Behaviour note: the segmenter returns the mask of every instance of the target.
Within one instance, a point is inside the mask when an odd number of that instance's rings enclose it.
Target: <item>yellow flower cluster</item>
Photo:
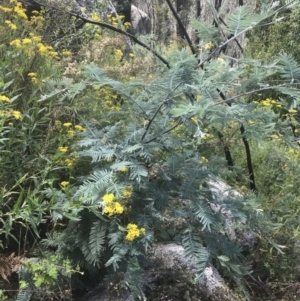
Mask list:
[[[121,61],[122,57],[123,57],[123,53],[122,50],[118,49],[115,49],[114,51],[115,57],[117,61]]]
[[[201,139],[206,140],[213,139],[214,137],[214,135],[209,133],[208,134],[209,130],[206,128],[205,127],[204,132],[205,134],[203,138]]]
[[[124,25],[125,29],[128,30],[130,29],[131,25],[131,23],[129,22],[125,22]]]
[[[191,117],[191,121],[196,125],[198,125],[198,121],[196,117],[194,116],[195,117]]]
[[[12,12],[12,9],[7,7],[6,7],[0,5],[0,11],[5,12],[3,13],[7,13]]]
[[[2,117],[7,118],[12,117],[17,120],[21,120],[22,119],[22,115],[20,111],[14,110],[0,110],[0,117]]]
[[[64,162],[64,163],[68,168],[72,168],[76,163],[78,159],[78,157],[76,156],[74,157],[65,159]]]
[[[13,117],[17,120],[21,120],[22,119],[22,115],[20,111],[14,110],[11,111]]]
[[[16,5],[13,9],[13,10],[15,14],[16,15],[22,19],[28,20],[26,19],[28,19],[26,14],[26,10],[27,9],[23,8],[22,3],[17,1],[11,0],[10,3],[16,3]]]
[[[74,137],[75,134],[79,132],[83,132],[87,130],[86,129],[80,125],[75,125],[73,129],[73,124],[70,122],[66,122],[62,124],[64,126],[62,127],[67,129],[67,133],[69,137]],[[57,128],[61,128],[61,123],[58,119],[56,122],[55,120],[55,124]]]
[[[108,214],[106,215],[111,216],[117,214],[122,214],[124,211],[124,207],[118,202],[114,201],[114,195],[112,192],[111,194],[107,194],[103,196],[103,200],[105,204],[103,211],[103,213]]]
[[[38,11],[32,11],[32,15],[33,14],[30,19],[30,22],[33,26],[34,24],[36,28],[39,29],[43,27],[45,21],[44,17],[40,15]]]
[[[47,46],[42,43],[38,43],[37,45],[39,53],[43,56],[50,58],[58,58],[58,53],[55,51],[54,50],[52,46]]]
[[[260,107],[265,108],[280,108],[278,109],[282,108],[282,105],[276,100],[271,98],[267,98],[259,102],[257,101],[253,101],[253,103],[258,104]]]
[[[29,55],[33,55],[37,50],[40,55],[45,57],[49,59],[54,59],[58,58],[58,53],[54,50],[52,46],[47,46],[40,42],[41,41],[41,37],[39,36],[35,36],[32,34],[29,35],[32,37],[28,38],[20,39],[16,39],[10,42],[10,45],[19,49],[25,50],[23,51]]]
[[[86,130],[86,129],[79,125],[76,125],[74,126],[75,130],[76,130],[80,132],[85,132]]]
[[[69,185],[69,182],[67,181],[63,181],[60,183],[62,187],[65,187]]]
[[[109,111],[120,111],[121,109],[121,108],[118,104],[118,95],[115,93],[113,91],[110,87],[106,86],[101,88],[97,91],[97,93],[98,95],[102,97],[100,98],[104,98],[104,110]]]
[[[122,167],[118,169],[118,171],[123,172],[125,173],[129,171],[129,168],[127,167]]]
[[[37,74],[34,72],[30,72],[29,74],[28,72],[28,76],[30,77],[32,83],[36,84],[40,83],[39,82],[37,78]]]
[[[17,29],[17,26],[9,20],[5,20],[5,24],[7,24],[8,25],[10,29],[15,30]]]
[[[72,52],[65,49],[63,49],[61,53],[63,55],[61,56],[68,57],[72,55]]]
[[[59,147],[59,149],[58,147],[59,151],[64,153],[68,151],[68,147]]]
[[[0,95],[0,101],[4,103],[10,103],[10,99],[6,96],[2,95]]]
[[[102,20],[97,12],[92,12],[90,15],[91,20],[97,22],[101,22]]]
[[[204,47],[206,50],[209,50],[214,47],[214,44],[211,42],[209,42],[205,44]]]
[[[209,160],[204,156],[202,156],[201,159],[202,162],[207,163]]]
[[[126,228],[127,228],[127,234],[125,238],[129,241],[133,241],[136,238],[144,234],[145,234],[145,228],[140,228],[140,230],[136,224],[129,223]]]
[[[127,186],[123,192],[124,199],[125,198],[130,198],[132,195],[133,187],[131,186]]]

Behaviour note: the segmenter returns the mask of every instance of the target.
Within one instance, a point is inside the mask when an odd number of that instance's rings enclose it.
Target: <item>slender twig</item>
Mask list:
[[[149,122],[141,139],[142,140],[144,139],[152,123],[159,112],[163,106],[165,104],[170,100],[169,98],[172,94],[182,83],[180,82],[167,96],[165,99],[157,109],[153,116]]]
[[[233,100],[241,97],[244,96],[268,90],[271,90],[275,88],[273,86],[269,86],[269,87],[260,88],[255,90],[253,90],[234,96],[230,98],[226,98],[226,99],[215,103],[209,106],[216,106],[222,104],[227,104],[231,102]],[[285,85],[281,85],[280,87],[285,87],[283,86],[291,85],[289,84]]]
[[[234,40],[236,43],[242,54],[244,52],[243,47],[242,47],[237,39],[234,39]],[[219,18],[219,19],[223,25],[225,25],[227,28],[227,25],[225,21],[220,17]]]
[[[171,131],[179,126],[184,122],[182,121],[178,123],[167,130],[166,130],[161,134],[163,135]],[[156,136],[154,137],[149,140],[144,143],[147,144],[151,142],[156,140],[158,137],[159,136]]]
[[[126,36],[130,38],[137,44],[150,51],[151,52],[162,62],[169,68],[170,68],[168,61],[162,57],[162,56],[149,46],[144,43],[137,38],[133,35],[126,31],[119,28],[117,28],[112,25],[105,22],[95,21],[83,16],[77,14],[70,11],[60,9],[48,3],[46,5],[37,1],[34,1],[39,5],[44,6],[52,8],[56,10],[60,10],[83,21],[86,23],[91,24],[97,25],[119,33]]]
[[[167,3],[174,16],[180,27],[186,39],[191,50],[194,55],[197,53],[189,36],[181,20],[173,6],[170,0],[166,0]]]
[[[214,49],[214,51],[212,51],[208,57],[201,62],[200,62],[198,66],[202,68],[203,68],[204,63],[208,61],[217,53],[224,47],[229,43],[233,41],[238,37],[253,28],[253,25],[252,25],[248,27],[232,37],[226,40],[225,42]]]

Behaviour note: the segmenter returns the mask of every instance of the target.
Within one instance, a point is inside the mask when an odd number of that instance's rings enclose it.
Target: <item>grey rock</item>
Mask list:
[[[225,226],[227,235],[231,240],[235,240],[238,244],[242,246],[243,250],[247,252],[250,252],[254,250],[257,244],[257,238],[255,234],[249,230],[243,229],[247,219],[241,220],[239,229],[235,226],[233,228],[233,213],[229,210],[221,209],[221,205],[218,204],[222,203],[227,198],[232,197],[237,201],[242,200],[243,196],[224,182],[220,180],[210,180],[207,185],[212,195],[212,199],[216,200],[216,203],[209,202],[211,209],[215,212],[219,212],[224,215],[225,219]],[[261,214],[260,211],[256,213]]]
[[[148,15],[144,12],[133,5],[131,5],[131,20],[133,33],[140,35],[150,34],[151,32],[151,21]]]
[[[167,244],[158,244],[153,247],[149,255],[149,258],[157,262],[159,269],[155,269],[157,273],[161,269],[168,269],[173,270],[175,274],[178,269],[183,270],[187,273],[191,273],[192,278],[195,272],[195,266],[192,260],[188,259],[185,255],[183,246],[173,243]],[[213,266],[210,266],[205,269],[202,276],[198,282],[198,286],[202,289],[206,291],[207,290],[211,292],[218,288],[225,288],[225,284],[223,282],[221,277],[217,271]]]

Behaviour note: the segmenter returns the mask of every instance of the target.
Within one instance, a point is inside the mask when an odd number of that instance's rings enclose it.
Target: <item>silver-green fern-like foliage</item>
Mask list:
[[[244,137],[248,140],[261,141],[289,127],[283,123],[279,127],[277,111],[258,109],[258,104],[252,101],[259,92],[275,91],[281,95],[282,106],[288,110],[299,101],[300,66],[288,54],[282,54],[272,62],[264,62],[246,57],[235,59],[234,65],[226,55],[211,56],[213,52],[224,44],[223,32],[220,27],[215,27],[200,20],[194,20],[193,24],[201,41],[199,54],[193,57],[187,49],[177,50],[169,57],[170,69],[165,69],[160,77],[147,83],[137,80],[122,83],[109,78],[102,69],[92,64],[85,67],[83,73],[84,79],[79,83],[59,83],[59,88],[52,82],[53,90],[47,97],[63,94],[59,101],[74,100],[83,91],[92,87],[110,87],[123,101],[121,112],[99,112],[95,123],[86,120],[86,130],[74,147],[80,157],[86,159],[90,167],[90,174],[78,179],[78,185],[73,188],[72,201],[79,208],[77,214],[78,220],[72,220],[62,232],[55,233],[44,241],[45,245],[57,247],[57,251],[90,270],[105,266],[112,277],[115,271],[122,271],[126,274],[124,282],[136,296],[141,294],[139,261],[156,240],[171,240],[169,225],[180,224],[174,235],[183,244],[187,256],[195,262],[198,279],[207,266],[214,265],[224,270],[240,285],[242,276],[249,272],[244,265],[243,251],[236,241],[231,241],[226,232],[226,217],[223,212],[230,212],[235,225],[246,227],[257,233],[263,233],[263,217],[254,201],[255,195],[243,198],[230,196],[221,200],[213,196],[205,184],[210,180],[227,174],[224,160],[217,158],[208,163],[203,160],[203,154],[209,152],[209,145],[202,139],[197,139],[197,131],[232,128],[232,123],[243,124],[245,128]],[[281,8],[269,6],[264,0],[264,13],[254,14],[246,6],[238,7],[228,18],[225,34],[236,37],[259,24],[269,21]],[[109,216],[103,213],[104,204],[102,198],[106,194],[111,193],[122,203],[124,188],[132,186],[132,196],[123,203],[124,214]],[[132,241],[126,239],[126,226],[129,222],[145,228],[145,233]],[[202,47],[207,42],[214,42],[215,48],[210,50]],[[216,212],[212,208],[213,204],[221,209]],[[200,69],[199,62],[205,62]],[[278,79],[270,82],[272,76]],[[219,93],[226,95],[225,100]],[[125,168],[128,172],[119,172]]]

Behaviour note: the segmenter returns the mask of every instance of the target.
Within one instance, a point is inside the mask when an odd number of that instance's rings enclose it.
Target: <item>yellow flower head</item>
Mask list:
[[[70,122],[66,122],[68,123],[64,123],[63,126],[66,127],[71,127],[72,125],[72,123]]]
[[[198,121],[196,117],[194,116],[195,117],[191,117],[191,120],[194,124],[198,125]]]
[[[204,156],[202,156],[201,159],[203,162],[208,162],[208,159]]]
[[[59,151],[64,153],[68,151],[68,147],[59,147]]]
[[[6,103],[4,102],[9,103],[10,103],[10,99],[8,97],[1,95],[0,96],[0,101]]]
[[[127,186],[123,193],[124,198],[130,198],[132,194],[132,190],[133,190],[132,186]]]
[[[125,238],[129,241],[133,241],[136,238],[143,234],[145,234],[145,229],[143,228],[138,229],[138,226],[135,224],[129,223],[131,224],[128,224],[126,228],[127,228],[127,234]]]
[[[75,130],[82,132],[86,131],[86,129],[79,125],[76,125],[74,126]]]
[[[126,171],[127,173],[129,169],[128,168],[128,167],[122,167],[118,169],[118,171],[126,173]]]
[[[22,119],[22,115],[20,111],[14,111],[16,110],[12,111],[12,113],[13,117],[17,120],[21,120]]]
[[[13,10],[14,10],[15,14],[21,18],[27,20],[26,9],[23,8],[21,3],[19,2],[17,2],[17,3]]]
[[[5,23],[6,24],[8,25],[10,29],[15,30],[17,29],[17,26],[10,21],[8,20],[6,20]]]
[[[13,10],[11,8],[5,7],[0,5],[0,11],[3,11],[5,13],[10,12]]]
[[[12,46],[15,46],[17,48],[21,48],[22,46],[21,41],[18,39],[16,39],[10,42],[11,47]]]
[[[34,72],[30,72],[29,74],[28,72],[28,76],[32,77],[36,77],[37,75],[38,74]]]
[[[204,47],[206,50],[209,50],[215,45],[211,42],[207,42],[209,43],[206,43]]]
[[[60,183],[62,187],[66,187],[68,184],[69,186],[69,182],[67,181],[63,181]]]
[[[107,194],[103,196],[103,201],[106,203],[111,203],[112,202],[114,198],[114,194],[112,193],[108,194]]]
[[[24,38],[23,40],[22,38],[22,41],[24,45],[27,44],[32,44],[32,40],[28,38]]]

